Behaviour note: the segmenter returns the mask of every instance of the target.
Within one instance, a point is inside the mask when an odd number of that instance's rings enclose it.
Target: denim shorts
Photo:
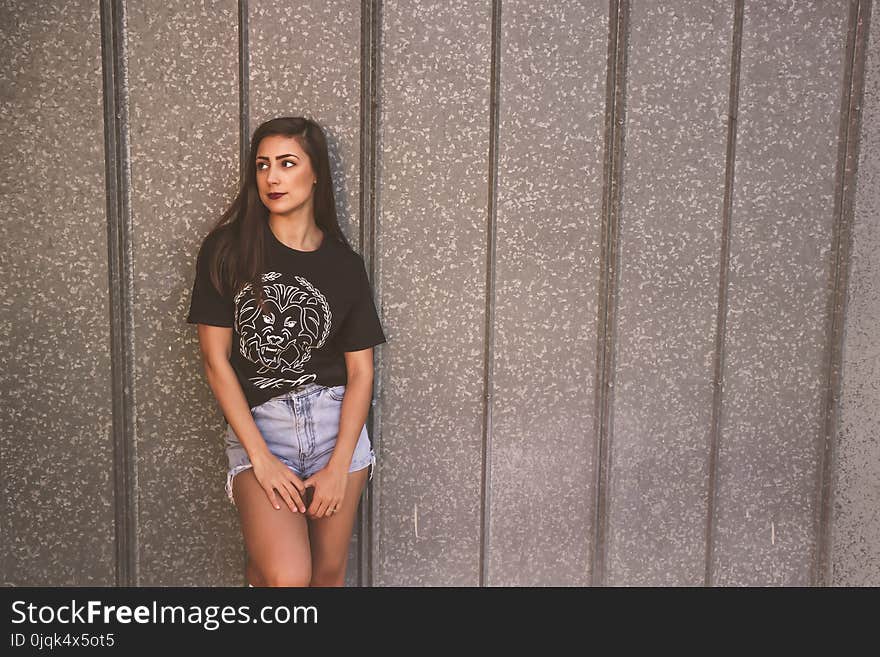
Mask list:
[[[251,414],[270,452],[289,467],[300,479],[305,480],[326,466],[332,456],[338,433],[345,385],[328,387],[309,382],[251,409]],[[226,453],[229,467],[226,483],[226,493],[230,501],[234,505],[232,482],[235,475],[244,470],[253,467],[246,451],[228,424],[226,435]],[[352,458],[349,473],[371,466],[371,480],[376,461],[365,424],[361,430]]]

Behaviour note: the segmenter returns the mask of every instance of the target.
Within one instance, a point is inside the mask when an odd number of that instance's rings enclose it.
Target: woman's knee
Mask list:
[[[267,587],[307,587],[310,585],[312,574],[310,570],[302,567],[298,568],[284,567],[283,568],[269,569],[261,574],[263,579]]]
[[[311,586],[343,586],[346,569],[346,562],[344,560],[338,563],[330,563],[324,562],[314,568],[311,574]]]
[[[261,587],[266,586],[265,580],[251,559],[248,559],[245,573],[247,582],[252,586]]]

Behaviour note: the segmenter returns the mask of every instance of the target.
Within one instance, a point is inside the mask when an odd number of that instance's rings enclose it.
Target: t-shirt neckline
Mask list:
[[[284,251],[293,253],[299,255],[309,256],[317,254],[325,249],[328,241],[328,236],[326,232],[319,227],[323,235],[321,243],[317,249],[307,251],[295,249],[278,240],[267,221],[266,227],[273,242]]]

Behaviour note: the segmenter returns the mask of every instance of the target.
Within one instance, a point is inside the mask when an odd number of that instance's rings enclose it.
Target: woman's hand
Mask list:
[[[304,481],[304,486],[314,488],[311,504],[307,512],[310,518],[318,518],[329,517],[338,511],[344,497],[348,476],[347,471],[329,464]]]
[[[266,493],[271,504],[277,509],[281,508],[278,502],[278,496],[294,513],[298,511],[304,513],[306,509],[302,499],[305,488],[304,482],[291,471],[287,466],[271,453],[268,453],[262,457],[252,460],[255,477]]]

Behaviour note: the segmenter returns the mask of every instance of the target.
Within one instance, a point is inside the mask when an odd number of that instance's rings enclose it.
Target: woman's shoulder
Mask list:
[[[231,238],[231,227],[226,223],[225,225],[212,229],[203,239],[199,249],[201,255],[208,256],[213,255],[220,246],[228,242]]]
[[[364,259],[358,252],[340,240],[335,238],[330,238],[330,256],[336,265],[341,265],[356,271],[358,267],[364,267]]]

